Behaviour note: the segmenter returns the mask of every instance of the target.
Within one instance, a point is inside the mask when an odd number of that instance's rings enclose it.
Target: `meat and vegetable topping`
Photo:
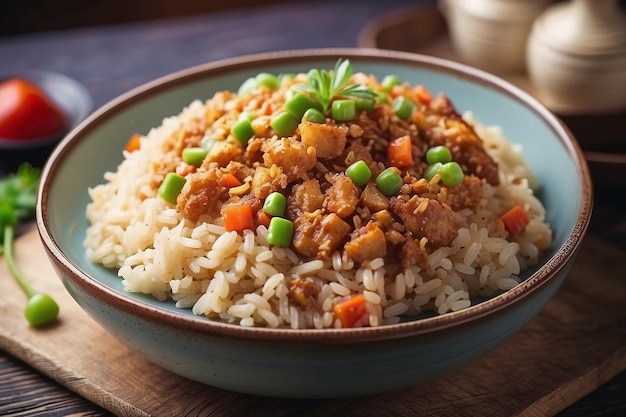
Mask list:
[[[404,266],[426,264],[429,251],[450,244],[457,234],[454,211],[481,206],[483,182],[498,185],[499,179],[498,166],[488,154],[474,129],[462,119],[444,94],[434,97],[424,86],[412,86],[391,75],[379,81],[373,76],[353,72],[349,60],[339,60],[332,71],[312,69],[308,74],[276,75],[263,73],[244,82],[233,101],[234,93],[222,92],[216,94],[205,118],[181,129],[177,143],[162,162],[159,195],[178,209],[185,217],[194,222],[207,213],[221,213],[226,230],[254,229],[261,223],[268,227],[268,241],[272,244],[291,247],[303,256],[326,258],[339,249],[345,258],[358,264],[385,255],[400,256]],[[291,288],[291,298],[305,305],[311,290],[306,284],[295,282]],[[127,150],[136,149],[137,145],[136,140]]]

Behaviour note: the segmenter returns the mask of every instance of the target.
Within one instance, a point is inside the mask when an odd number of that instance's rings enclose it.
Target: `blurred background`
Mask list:
[[[166,0],[94,0],[90,1],[78,0],[59,0],[55,1],[37,0],[29,0],[15,1],[1,0],[0,5],[0,36],[30,32],[35,32],[71,28],[152,20],[173,17],[179,17],[235,9],[240,9],[277,3],[285,3],[290,0],[231,0],[227,1],[195,0],[172,1]]]

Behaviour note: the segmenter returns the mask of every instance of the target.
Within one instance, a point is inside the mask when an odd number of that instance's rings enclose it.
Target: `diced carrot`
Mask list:
[[[499,219],[503,222],[505,229],[510,233],[508,234],[514,235],[524,230],[530,221],[529,215],[521,204],[517,204],[501,215]]]
[[[125,151],[129,152],[133,152],[140,149],[140,141],[141,135],[137,133],[134,133],[129,139],[125,146]]]
[[[347,328],[353,327],[363,316],[367,314],[366,301],[362,293],[351,297],[345,301],[338,303],[333,310],[336,317],[340,320],[342,327]]]
[[[417,97],[420,102],[426,105],[429,105],[432,101],[432,95],[431,93],[425,86],[421,85],[416,85],[418,86],[414,87],[414,91]]]
[[[269,227],[270,219],[271,221],[271,216],[262,210],[260,210],[258,214],[257,223],[260,225],[264,225],[265,227]]]
[[[405,135],[390,142],[387,149],[387,156],[390,165],[400,168],[404,167],[413,166],[412,146],[410,135]]]
[[[241,181],[231,173],[227,173],[221,177],[220,180],[220,185],[227,188],[231,188],[236,187],[242,185]]]
[[[252,205],[246,204],[234,204],[222,207],[221,211],[225,230],[241,232],[247,229],[254,229],[254,218]]]

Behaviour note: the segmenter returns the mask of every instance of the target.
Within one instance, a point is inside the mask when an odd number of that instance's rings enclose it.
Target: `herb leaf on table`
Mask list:
[[[59,306],[49,295],[36,292],[19,269],[16,264],[13,252],[13,246],[16,228],[23,222],[32,220],[35,211],[37,191],[40,175],[40,170],[31,166],[30,164],[24,163],[19,166],[16,172],[0,180],[0,255],[4,255],[9,271],[29,298],[24,311],[25,317],[30,324],[35,327],[48,325],[56,321],[59,311]]]

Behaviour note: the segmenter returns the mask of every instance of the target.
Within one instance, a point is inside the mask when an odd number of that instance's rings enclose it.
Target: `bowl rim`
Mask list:
[[[286,342],[347,343],[396,339],[431,333],[462,325],[510,307],[528,297],[551,280],[559,271],[563,270],[579,248],[590,221],[593,202],[593,190],[590,174],[583,154],[573,135],[556,116],[536,99],[512,84],[490,73],[467,65],[444,59],[415,53],[371,48],[313,48],[259,53],[227,58],[198,65],[166,75],[132,89],[102,106],[75,127],[55,148],[42,170],[36,210],[36,224],[45,249],[60,274],[72,277],[72,283],[112,307],[143,320],[206,335],[261,341]],[[49,185],[68,154],[99,122],[122,110],[127,106],[143,98],[192,81],[264,64],[298,62],[337,58],[382,62],[392,62],[445,72],[482,85],[512,98],[539,115],[557,135],[577,164],[581,188],[580,206],[574,226],[561,247],[535,272],[514,288],[463,310],[411,321],[378,326],[344,329],[306,329],[247,327],[210,320],[202,317],[166,310],[113,290],[82,271],[61,249],[48,226],[47,202]]]

